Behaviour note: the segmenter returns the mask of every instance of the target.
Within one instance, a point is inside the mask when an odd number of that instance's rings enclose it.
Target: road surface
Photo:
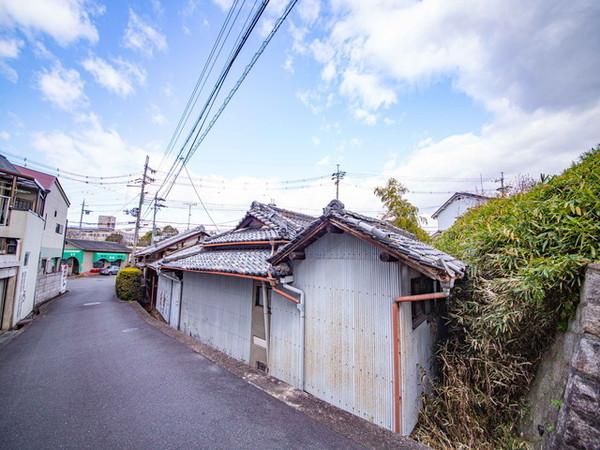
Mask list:
[[[96,277],[69,281],[69,293],[49,305],[48,309],[20,334],[0,348],[0,448],[22,449],[33,448],[114,449],[243,448],[349,448],[357,445],[231,374],[148,324],[127,304],[114,300],[114,277]]]

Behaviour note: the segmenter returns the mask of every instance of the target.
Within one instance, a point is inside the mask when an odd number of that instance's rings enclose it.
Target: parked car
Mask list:
[[[119,266],[109,266],[100,270],[100,274],[103,275],[115,275],[119,272],[120,268]]]

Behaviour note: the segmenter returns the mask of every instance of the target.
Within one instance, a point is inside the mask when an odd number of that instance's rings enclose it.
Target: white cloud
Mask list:
[[[4,130],[2,131],[0,131],[0,140],[7,141],[11,138],[11,137],[10,133]]]
[[[5,38],[0,40],[0,71],[10,82],[15,83],[18,81],[18,73],[3,59],[13,59],[17,58],[23,45],[23,40],[12,38],[7,39]]]
[[[23,41],[18,39],[0,39],[0,58],[17,58],[19,54],[20,50],[23,45]]]
[[[129,11],[129,19],[123,40],[123,45],[128,48],[138,51],[147,56],[152,56],[155,51],[165,51],[167,47],[166,37],[158,30],[140,18],[131,8]]]
[[[114,60],[114,65],[103,59],[98,57],[92,56],[82,62],[83,67],[90,72],[96,81],[109,90],[121,96],[125,97],[133,93],[135,84],[144,84],[146,79],[146,74],[143,69],[131,63],[121,59]]]
[[[362,108],[372,111],[384,107],[390,106],[396,102],[396,95],[394,91],[383,84],[377,76],[373,74],[361,73],[353,69],[347,69],[343,75],[343,79],[340,85],[340,92],[360,104]]]
[[[313,24],[318,18],[320,13],[321,5],[319,0],[302,0],[298,5],[298,13],[301,19],[305,22],[309,24]]]
[[[294,60],[292,56],[288,54],[283,65],[283,69],[289,73],[292,74],[294,74]]]
[[[320,145],[321,141],[319,137],[315,136],[314,135],[311,139],[312,144],[316,146]]]
[[[327,155],[322,158],[315,164],[318,166],[326,166],[330,164],[331,157],[329,156],[331,155]]]
[[[79,72],[73,69],[65,69],[58,63],[50,70],[45,69],[37,75],[37,84],[43,95],[44,99],[52,103],[63,110],[72,112],[88,102],[84,92],[84,83],[80,76]]]
[[[226,11],[230,8],[232,3],[233,3],[233,0],[212,0],[212,2],[224,11]]]
[[[368,83],[371,89],[385,89],[387,79],[408,86],[434,82],[441,77],[453,77],[456,87],[492,110],[506,103],[530,111],[540,108],[561,108],[588,102],[596,98],[599,89],[597,44],[600,33],[597,24],[600,19],[600,8],[594,0],[583,0],[565,3],[558,0],[549,2],[540,0],[528,2],[497,0],[482,3],[476,0],[453,2],[434,0],[395,2],[384,0],[365,2],[352,0],[334,2],[334,22],[324,42],[334,49],[338,73],[352,73],[355,77],[379,75]],[[345,89],[345,93],[365,96],[361,84],[353,83]]]
[[[28,34],[37,32],[41,32],[52,36],[59,44],[64,46],[80,39],[84,39],[94,43],[98,41],[98,32],[91,20],[91,16],[103,13],[103,9],[83,0],[55,0],[33,1],[9,0],[0,0],[0,26],[5,28],[20,29]]]
[[[167,119],[160,109],[157,105],[151,105],[151,119],[154,124],[161,126],[167,123]]]

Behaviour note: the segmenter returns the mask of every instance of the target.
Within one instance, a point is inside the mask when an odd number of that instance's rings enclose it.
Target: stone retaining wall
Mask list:
[[[555,432],[550,433],[550,438],[544,447],[548,449],[600,449],[600,264],[590,264],[587,269],[585,282],[582,288],[580,304],[576,320],[579,326],[575,328],[578,331],[566,381],[566,386],[557,419]]]

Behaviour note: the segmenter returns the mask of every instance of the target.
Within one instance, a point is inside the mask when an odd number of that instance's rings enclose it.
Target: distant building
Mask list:
[[[473,207],[477,206],[490,200],[490,197],[464,192],[456,192],[436,211],[432,215],[432,219],[437,219],[438,225],[438,233],[443,231],[451,227],[453,223],[469,209]]]
[[[119,234],[123,236],[122,244],[129,245],[133,244],[134,233],[130,231],[116,229],[95,227],[76,227],[68,227],[67,232],[67,238],[72,239],[80,239],[98,241],[105,241],[108,236],[115,234]]]
[[[70,203],[57,178],[48,174],[12,164],[4,157],[0,155],[0,329],[10,329],[32,312],[34,306],[63,292],[66,287],[61,264],[67,213]]]
[[[106,229],[111,230],[115,230],[116,222],[116,218],[117,217],[113,216],[100,215],[98,218],[98,228]]]
[[[124,245],[113,242],[73,239],[67,238],[63,255],[64,260],[67,262],[69,274],[78,274],[113,265],[120,266],[125,264],[129,258],[131,249]]]

